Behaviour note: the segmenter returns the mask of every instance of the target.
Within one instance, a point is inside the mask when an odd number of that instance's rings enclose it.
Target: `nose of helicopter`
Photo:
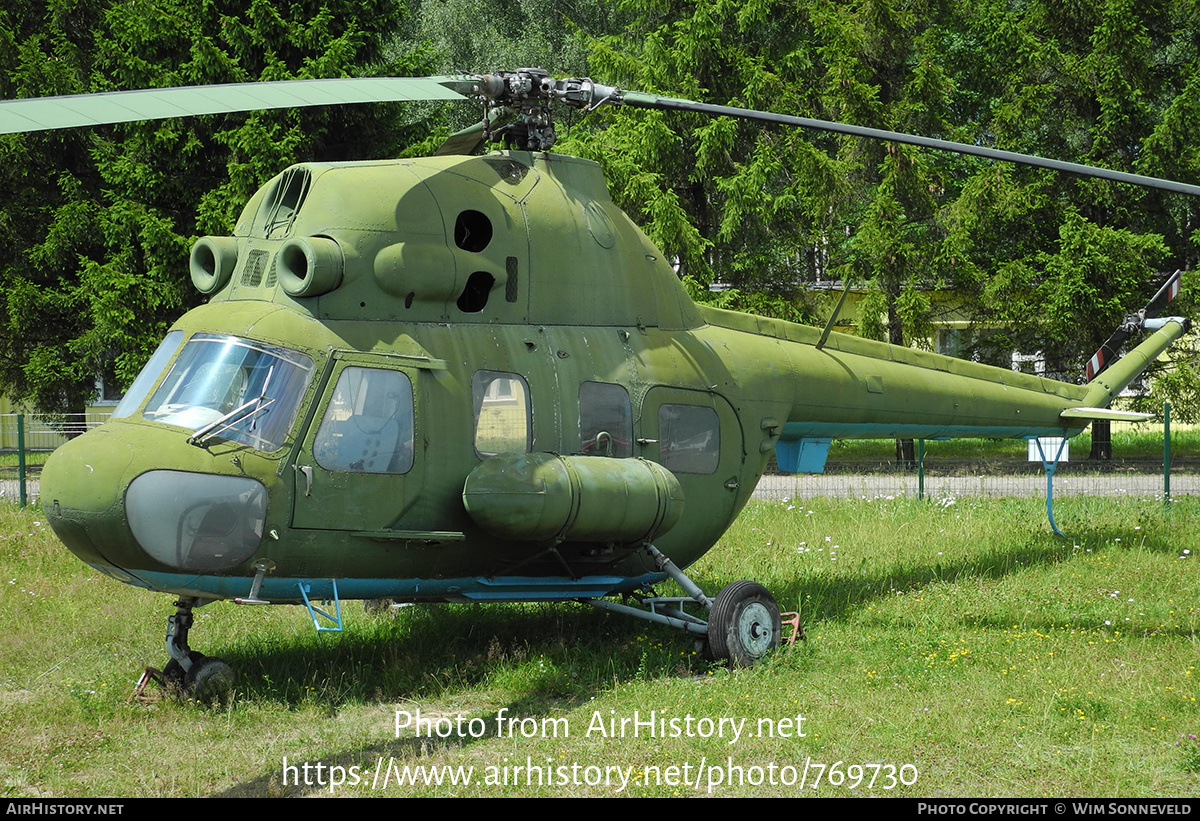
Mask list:
[[[101,429],[92,431],[67,442],[52,453],[42,470],[40,480],[40,495],[49,523],[63,543],[82,560],[91,564],[114,564],[98,549],[99,544],[112,545],[112,536],[116,535],[123,540],[128,538],[122,502],[122,480],[135,452],[129,443]]]
[[[176,442],[179,434],[171,431],[127,430],[118,425],[94,430],[58,448],[48,461],[42,472],[41,497],[48,521],[64,544],[83,561],[103,569],[217,571],[241,564],[256,552],[264,532],[267,504],[267,489],[256,479],[191,470],[163,469],[155,458],[165,447],[154,447],[157,434]]]

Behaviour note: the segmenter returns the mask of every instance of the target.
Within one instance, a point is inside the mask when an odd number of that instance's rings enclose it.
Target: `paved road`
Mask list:
[[[0,501],[19,501],[20,486],[18,480],[0,479]],[[30,480],[27,484],[27,488],[28,500],[31,502],[36,501],[39,484],[37,480]]]
[[[871,498],[892,495],[918,495],[918,479],[914,476],[863,475],[824,475],[763,476],[753,496],[760,499],[805,498],[826,496]],[[925,493],[932,498],[963,497],[978,495],[1023,497],[1032,496],[1044,497],[1046,489],[1045,475],[1026,476],[983,476],[925,477]],[[1155,497],[1163,494],[1163,477],[1159,475],[1117,475],[1091,476],[1068,474],[1054,477],[1054,492],[1056,496],[1082,495]],[[1170,488],[1172,497],[1183,495],[1200,495],[1200,474],[1172,475]]]
[[[918,495],[918,482],[915,476],[861,475],[825,475],[765,475],[760,481],[753,497],[759,499],[773,499],[823,497],[870,498],[903,495]],[[1044,476],[963,476],[959,477],[925,477],[925,491],[930,498],[964,497],[977,495],[996,496],[1044,496],[1046,485]],[[1054,488],[1056,496],[1082,495],[1156,497],[1163,493],[1162,475],[1127,475],[1086,476],[1069,474],[1055,477]],[[1171,476],[1171,496],[1200,495],[1200,474]],[[17,480],[0,480],[0,500],[16,500],[20,497]],[[37,500],[38,481],[30,480],[27,492],[30,503]]]

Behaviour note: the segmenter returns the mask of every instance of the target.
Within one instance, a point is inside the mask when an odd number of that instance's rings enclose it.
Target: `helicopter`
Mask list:
[[[1078,385],[832,332],[837,308],[824,329],[699,305],[688,296],[669,260],[612,201],[596,163],[549,152],[556,141],[552,105],[590,111],[604,104],[680,110],[891,140],[1196,195],[1200,187],[929,138],[665,97],[523,69],[454,77],[315,80],[138,91],[0,102],[0,133],[333,102],[472,99],[484,105],[484,117],[428,158],[292,165],[249,199],[230,237],[200,237],[190,252],[190,277],[207,301],[175,322],[106,423],[58,448],[42,472],[42,505],[59,540],[88,565],[124,583],[177,596],[167,627],[165,678],[197,694],[229,688],[235,671],[189,645],[194,609],[212,602],[305,605],[317,630],[340,630],[342,600],[413,602],[580,602],[683,630],[704,644],[712,657],[750,666],[780,644],[784,623],[771,593],[753,580],[736,581],[710,597],[684,571],[715,544],[748,500],[773,455],[784,472],[821,472],[833,438],[1064,437],[1080,433],[1092,420],[1144,418],[1108,407],[1113,398],[1189,328],[1187,319],[1154,316],[1178,289],[1178,273],[1109,347],[1148,331],[1137,348]],[[670,578],[687,594],[661,597],[654,587]],[[503,141],[503,149],[474,154],[488,140]]]

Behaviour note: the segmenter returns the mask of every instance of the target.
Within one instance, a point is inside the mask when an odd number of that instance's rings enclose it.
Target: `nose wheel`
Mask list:
[[[209,657],[188,647],[188,634],[193,622],[192,609],[200,604],[196,597],[181,597],[176,603],[176,613],[168,619],[166,645],[170,658],[163,670],[161,676],[164,685],[196,701],[208,704],[226,702],[230,697],[236,679],[234,669],[221,658]]]
[[[168,686],[182,691],[184,687],[184,682],[187,671],[177,659],[171,658],[162,670],[162,678]],[[198,651],[188,651],[188,657],[191,663],[188,669],[206,657]]]
[[[193,664],[184,677],[184,692],[190,694],[191,698],[204,704],[225,704],[231,697],[236,678],[233,668],[221,658],[202,656],[201,660]]]

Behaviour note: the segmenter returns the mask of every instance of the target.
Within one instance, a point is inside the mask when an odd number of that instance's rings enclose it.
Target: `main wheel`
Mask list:
[[[198,663],[194,663],[184,678],[184,687],[195,701],[206,704],[216,703],[223,704],[230,698],[235,681],[235,674],[233,668],[220,658],[204,657]]]
[[[781,622],[779,610],[771,594],[759,583],[743,580],[729,584],[717,595],[710,613],[708,625],[708,639],[713,656],[719,659],[724,658],[739,666],[751,666],[780,644]]]

